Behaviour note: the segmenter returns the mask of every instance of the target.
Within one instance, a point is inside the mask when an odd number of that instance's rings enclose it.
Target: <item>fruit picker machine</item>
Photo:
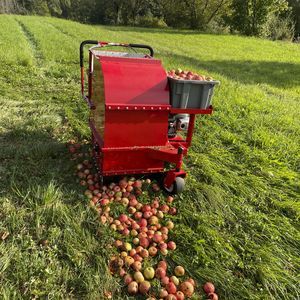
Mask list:
[[[104,177],[121,175],[158,173],[162,175],[162,183],[165,190],[173,194],[181,192],[184,188],[186,173],[182,168],[183,159],[191,145],[196,114],[212,114],[211,98],[214,86],[219,82],[215,81],[197,81],[168,78],[160,60],[153,58],[154,52],[149,45],[112,43],[87,40],[82,42],[80,46],[81,92],[90,109],[89,125],[92,133],[93,154],[102,183]],[[89,56],[88,80],[85,85],[84,57],[84,45],[90,45]],[[117,51],[113,48],[105,52],[104,47],[125,47],[127,52]],[[137,53],[135,49],[146,49],[149,54]],[[85,86],[86,84],[88,90],[86,95]]]

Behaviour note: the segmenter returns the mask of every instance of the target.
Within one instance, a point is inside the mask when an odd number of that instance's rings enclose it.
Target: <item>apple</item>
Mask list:
[[[142,258],[146,258],[149,257],[149,251],[146,249],[142,249],[140,253],[140,254]]]
[[[136,208],[132,207],[134,206],[129,206],[128,209],[128,213],[130,214],[134,214],[136,212]]]
[[[129,283],[128,288],[128,293],[134,295],[132,294],[136,294],[138,291],[138,283],[134,281],[133,281]]]
[[[135,281],[138,283],[140,283],[144,281],[144,277],[142,273],[140,271],[136,271],[138,272],[135,272],[133,276],[134,276]]]
[[[177,213],[177,209],[175,207],[171,207],[169,210],[169,214],[172,215],[176,215]]]
[[[166,272],[167,268],[167,264],[165,260],[162,260],[161,262],[160,260],[157,266],[157,268],[161,268],[165,269]]]
[[[165,277],[161,278],[161,282],[163,286],[166,286],[168,284],[170,280],[168,276],[163,276]]]
[[[177,297],[173,294],[168,294],[168,296],[164,299],[169,300],[177,300]]]
[[[126,275],[126,272],[122,267],[119,272],[119,274],[122,278],[123,277]]]
[[[174,223],[171,221],[167,221],[166,226],[169,230],[172,230],[174,227]]]
[[[156,243],[158,243],[162,242],[162,235],[161,235],[157,233],[153,235],[153,241]]]
[[[131,266],[134,262],[135,261],[134,258],[133,258],[130,256],[126,256],[124,259],[126,267],[127,266]]]
[[[144,277],[147,279],[153,279],[155,275],[155,271],[154,268],[150,267],[147,267],[144,271]]]
[[[170,279],[170,281],[174,283],[176,286],[179,285],[179,279],[175,276],[171,276]]]
[[[124,276],[124,283],[125,285],[129,285],[133,280],[133,278],[128,274]]]
[[[134,238],[132,242],[133,242],[134,245],[138,245],[139,243],[139,238]]]
[[[166,275],[166,270],[163,268],[160,267],[156,269],[155,274],[156,278],[161,279],[165,277]]]
[[[138,234],[137,230],[133,229],[130,231],[130,235],[134,237],[138,235]]]
[[[208,299],[214,300],[218,300],[218,295],[215,293],[209,293],[208,295]]]
[[[152,212],[151,211],[147,211],[143,213],[143,217],[146,219],[148,219],[152,216]]]
[[[140,271],[142,269],[142,265],[140,261],[136,261],[130,266],[136,271]]]
[[[149,251],[149,255],[152,256],[156,256],[156,255],[158,251],[156,247],[152,246],[147,250]]]
[[[190,278],[186,280],[189,282],[195,287],[195,283],[194,279]]]
[[[149,242],[148,238],[142,237],[141,237],[139,241],[140,246],[144,248],[148,248],[149,246]]]
[[[177,291],[176,285],[172,282],[169,282],[166,286],[166,290],[167,290],[169,294],[175,294]]]
[[[169,252],[168,249],[164,248],[162,249],[160,249],[160,251],[161,255],[166,256],[168,253]]]
[[[123,246],[124,250],[128,252],[132,249],[132,245],[130,243],[126,242],[123,244]]]
[[[185,273],[185,271],[183,267],[181,266],[176,266],[174,272],[176,276],[180,277],[184,275]]]
[[[171,241],[169,241],[168,244],[168,248],[171,250],[175,250],[176,249],[176,245],[175,242]]]
[[[214,283],[208,282],[206,282],[203,287],[204,292],[207,294],[213,293],[215,292],[215,288],[213,284]]]
[[[177,291],[176,294],[176,299],[179,300],[184,300],[185,299],[185,295],[180,291]]]
[[[186,281],[182,283],[181,283],[179,288],[181,292],[183,292],[184,295],[188,297],[191,297],[193,295],[194,291],[194,287],[190,282]]]
[[[150,282],[146,281],[144,281],[140,283],[139,286],[139,292],[143,295],[147,294],[149,291],[151,287],[151,286]]]
[[[120,253],[120,255],[123,259],[124,258],[129,255],[126,253],[128,252],[123,251]]]
[[[166,289],[161,289],[159,293],[159,297],[165,299],[168,295],[168,293]]]
[[[129,251],[129,254],[132,258],[136,253],[136,249],[132,249]],[[126,253],[126,252],[125,251],[125,253]]]
[[[159,223],[159,220],[157,216],[153,215],[149,218],[148,223],[151,225],[155,225]]]

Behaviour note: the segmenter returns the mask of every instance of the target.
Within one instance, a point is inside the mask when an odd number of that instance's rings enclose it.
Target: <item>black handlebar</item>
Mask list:
[[[153,57],[154,55],[154,51],[152,47],[147,45],[141,44],[128,44],[128,47],[137,48],[141,48],[148,49],[150,52],[150,56]]]
[[[130,44],[114,43],[110,44],[110,43],[103,42],[99,42],[95,40],[84,40],[80,45],[80,67],[83,67],[83,54],[84,46],[87,45],[98,45],[99,43],[99,47],[108,46],[119,46],[126,47],[137,48],[148,49],[150,52],[150,56],[153,57],[154,55],[154,51],[152,47],[148,45],[140,44]]]
[[[80,45],[80,67],[83,67],[84,66],[83,59],[83,54],[84,46],[87,45],[97,45],[98,43],[98,41],[92,40],[87,40],[83,41]]]

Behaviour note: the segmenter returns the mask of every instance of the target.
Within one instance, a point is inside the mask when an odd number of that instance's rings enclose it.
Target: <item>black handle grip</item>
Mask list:
[[[152,47],[147,45],[139,44],[128,44],[129,47],[136,48],[141,48],[148,49],[150,52],[150,56],[153,57],[154,55],[154,51]]]
[[[83,41],[80,45],[80,67],[83,67],[84,63],[83,65],[83,54],[84,46],[89,44],[92,45],[97,45],[98,43],[98,41],[92,40],[87,40]]]

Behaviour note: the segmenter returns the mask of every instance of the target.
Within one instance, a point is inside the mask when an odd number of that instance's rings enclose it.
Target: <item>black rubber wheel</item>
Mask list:
[[[176,177],[174,182],[173,183],[169,188],[165,187],[164,188],[168,193],[173,194],[178,194],[182,192],[184,190],[185,182],[184,178],[180,177]]]

